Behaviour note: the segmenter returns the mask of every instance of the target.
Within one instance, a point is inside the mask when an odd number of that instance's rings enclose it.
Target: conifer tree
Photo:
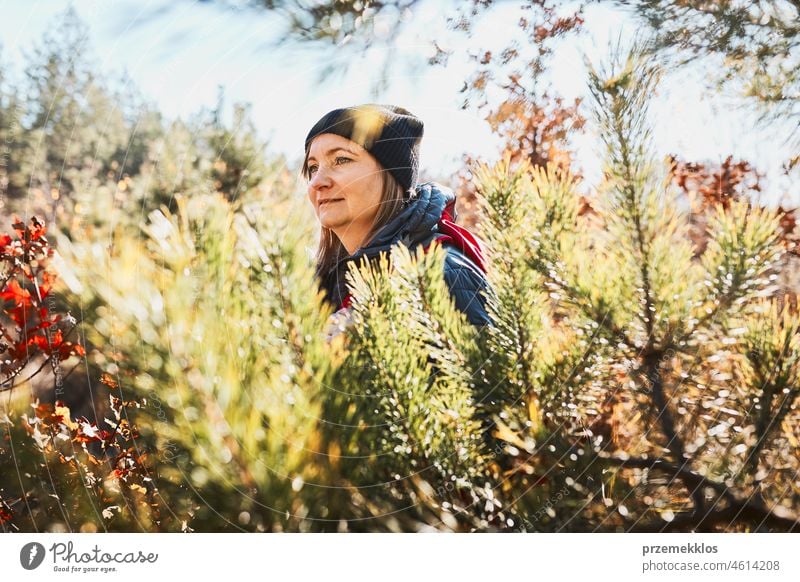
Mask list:
[[[380,483],[386,483],[397,504],[419,521],[434,527],[479,529],[496,528],[505,519],[488,486],[491,459],[476,412],[475,382],[485,361],[475,331],[452,303],[443,277],[444,252],[436,245],[429,254],[419,256],[401,245],[372,265],[365,262],[351,270],[354,302],[354,314],[348,359],[341,368],[330,398],[330,412],[348,420],[345,428],[337,424],[325,434],[349,446],[342,452],[352,458],[354,463],[344,475],[367,494]]]
[[[595,117],[606,145],[606,179],[597,201],[602,225],[577,218],[569,179],[551,168],[545,178],[525,167],[485,169],[479,178],[489,221],[486,234],[495,257],[495,288],[501,289],[499,311],[494,303],[501,344],[511,348],[524,392],[535,399],[521,415],[529,425],[508,439],[536,441],[537,416],[544,419],[553,443],[532,449],[534,461],[546,451],[565,453],[549,468],[563,474],[562,458],[589,457],[579,473],[586,480],[577,492],[598,484],[597,468],[609,464],[641,470],[629,483],[628,491],[615,500],[606,482],[601,499],[610,508],[619,503],[618,515],[605,515],[594,527],[645,523],[654,512],[636,499],[653,472],[664,472],[670,481],[660,496],[686,498],[676,505],[659,500],[660,515],[678,528],[732,527],[731,515],[749,516],[749,527],[789,527],[781,508],[751,498],[751,490],[731,491],[719,459],[738,468],[745,462],[733,433],[755,433],[762,443],[768,422],[749,427],[738,419],[747,409],[731,409],[723,371],[738,357],[735,350],[752,302],[767,293],[782,251],[778,242],[778,218],[775,213],[740,202],[726,210],[720,206],[710,227],[712,243],[695,262],[683,216],[650,154],[646,104],[658,80],[659,70],[640,48],[625,56],[618,53],[607,68],[590,72],[590,88],[595,101]],[[569,334],[573,334],[585,354],[555,348],[567,363],[564,376],[524,375],[526,353],[547,353],[546,344],[557,343],[561,335],[538,333],[515,318],[538,305]],[[716,374],[712,389],[723,395],[713,399],[702,392],[709,387],[696,378]],[[793,323],[772,319],[771,332],[783,338]],[[530,237],[512,236],[523,223],[533,226]],[[786,345],[786,363],[792,368],[797,345]],[[548,378],[541,386],[525,387],[526,378]],[[764,389],[750,383],[748,399]],[[503,300],[504,288],[524,282]],[[567,522],[581,528],[579,515],[574,513]],[[513,264],[523,258],[523,266],[514,277]],[[583,512],[593,510],[588,499]],[[550,303],[540,298],[549,291]],[[580,480],[570,475],[571,487]]]

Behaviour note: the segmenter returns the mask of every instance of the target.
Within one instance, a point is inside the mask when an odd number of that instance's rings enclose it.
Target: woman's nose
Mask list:
[[[315,189],[326,186],[330,184],[330,180],[328,175],[326,171],[320,168],[317,168],[312,177],[309,184],[311,187]]]

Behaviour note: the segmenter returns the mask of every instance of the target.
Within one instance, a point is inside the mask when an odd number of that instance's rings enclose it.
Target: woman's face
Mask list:
[[[318,136],[311,142],[307,163],[309,175],[308,196],[322,226],[332,229],[351,254],[360,246],[371,228],[378,213],[383,187],[382,167],[363,147],[341,136],[327,133]]]

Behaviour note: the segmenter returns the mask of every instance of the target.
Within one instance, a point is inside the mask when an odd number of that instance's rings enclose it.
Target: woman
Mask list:
[[[445,246],[444,278],[457,308],[464,312],[472,325],[481,326],[491,323],[485,308],[484,293],[488,288],[480,242],[465,229],[455,224],[455,196],[452,191],[433,182],[417,185],[419,144],[423,134],[423,122],[404,108],[388,105],[367,104],[330,111],[316,123],[306,137],[303,173],[308,181],[308,197],[321,224],[321,232],[316,273],[327,298],[338,310],[336,324],[345,323],[349,312],[349,297],[345,277],[349,263],[366,257],[370,260],[399,243],[412,248],[422,244],[425,249],[435,240]]]

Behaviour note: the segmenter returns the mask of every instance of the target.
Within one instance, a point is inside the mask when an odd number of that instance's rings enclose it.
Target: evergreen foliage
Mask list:
[[[443,278],[444,253],[436,244],[428,254],[398,246],[374,262],[351,266],[352,323],[329,341],[324,336],[332,309],[322,302],[307,246],[313,238],[309,217],[293,209],[295,193],[279,160],[256,159],[261,148],[240,109],[233,129],[218,122],[179,122],[155,131],[137,173],[119,177],[98,171],[71,184],[72,221],[68,228],[36,231],[41,246],[52,243],[58,253],[37,255],[61,301],[76,315],[86,356],[77,368],[98,407],[98,419],[82,418],[62,402],[32,401],[18,391],[3,404],[0,455],[0,523],[5,531],[450,531],[789,530],[798,526],[800,314],[770,295],[782,252],[778,213],[737,201],[718,206],[708,225],[711,241],[699,255],[688,237],[689,222],[650,147],[646,108],[661,72],[640,48],[590,71],[594,113],[606,144],[605,180],[593,203],[596,214],[582,213],[576,179],[559,165],[534,166],[524,157],[475,169],[478,223],[489,252],[487,307],[494,325],[474,329],[454,306]],[[11,315],[37,281],[19,267],[30,260],[10,238],[1,238],[3,312]],[[23,337],[26,326],[3,326]]]
[[[654,50],[683,62],[711,56],[724,65],[711,78],[723,83],[732,84],[761,108],[765,118],[792,123],[791,136],[796,147],[800,120],[800,77],[797,65],[798,48],[800,42],[800,5],[794,0],[614,0],[619,4],[629,8],[651,28]]]

